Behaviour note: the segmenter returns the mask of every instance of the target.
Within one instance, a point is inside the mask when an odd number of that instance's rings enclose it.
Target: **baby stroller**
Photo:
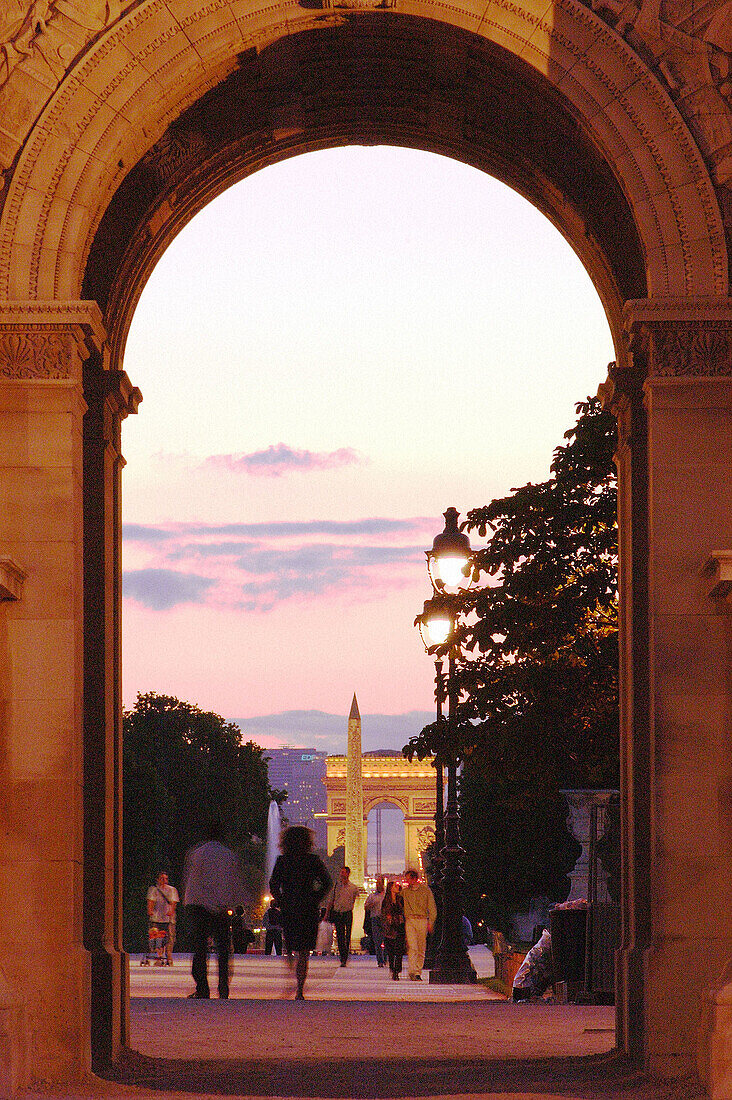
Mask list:
[[[165,966],[165,949],[167,945],[168,934],[167,931],[156,925],[150,925],[148,932],[148,950],[141,960],[140,966],[148,966],[152,964],[156,966]]]

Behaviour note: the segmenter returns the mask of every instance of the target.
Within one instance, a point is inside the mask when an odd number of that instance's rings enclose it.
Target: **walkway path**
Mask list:
[[[231,1000],[186,1000],[191,984],[188,961],[180,958],[172,968],[131,968],[131,1018],[133,1051],[114,1081],[95,1079],[70,1091],[27,1094],[26,1100],[52,1097],[64,1100],[211,1100],[222,1097],[241,1100],[418,1100],[691,1100],[702,1095],[690,1081],[672,1088],[652,1084],[613,1056],[613,1009],[562,1005],[513,1005],[488,993],[484,987],[438,987],[406,981],[391,982],[372,959],[352,959],[345,971],[327,960],[314,960],[304,1002],[283,999],[284,979],[281,962],[254,956],[237,959]],[[487,951],[476,958],[480,969],[491,969]]]

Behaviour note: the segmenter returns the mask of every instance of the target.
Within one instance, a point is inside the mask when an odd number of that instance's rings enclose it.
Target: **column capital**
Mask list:
[[[126,372],[122,370],[109,370],[103,372],[100,376],[106,399],[112,411],[116,413],[120,419],[124,419],[129,415],[137,413],[139,405],[143,399],[140,389],[132,384]]]
[[[730,378],[732,374],[732,298],[660,298],[627,301],[624,308],[624,327],[629,353],[628,370],[637,378],[648,379]]]
[[[0,304],[0,381],[79,381],[81,365],[94,351],[101,352],[106,336],[100,309],[95,301],[53,302],[25,301],[13,301]]]
[[[0,601],[16,601],[21,598],[23,583],[26,577],[26,573],[12,558],[5,556],[0,556]]]

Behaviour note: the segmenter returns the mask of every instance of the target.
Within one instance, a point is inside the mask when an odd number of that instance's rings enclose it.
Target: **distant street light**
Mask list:
[[[462,866],[464,851],[460,844],[459,809],[457,794],[457,770],[459,754],[457,721],[458,689],[455,668],[460,649],[456,634],[456,622],[462,603],[462,595],[471,585],[473,576],[472,553],[468,536],[458,529],[458,510],[450,508],[444,513],[445,529],[434,538],[432,549],[426,552],[428,571],[433,588],[433,597],[425,603],[422,615],[418,619],[421,636],[428,651],[439,654],[436,664],[437,733],[442,719],[441,707],[443,696],[442,655],[448,656],[447,692],[448,712],[446,736],[443,751],[436,753],[437,793],[435,822],[438,863],[437,873],[440,907],[439,926],[436,932],[440,937],[430,974],[432,984],[471,984],[477,980],[464,940],[463,929],[463,900],[464,880]],[[442,772],[444,764],[447,770],[447,801],[443,820],[442,807],[443,793]],[[444,828],[444,844],[440,847],[440,837]]]

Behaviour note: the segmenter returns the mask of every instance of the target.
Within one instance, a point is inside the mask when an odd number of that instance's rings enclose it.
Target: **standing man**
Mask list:
[[[385,964],[385,958],[381,920],[381,912],[385,894],[385,879],[383,875],[377,875],[375,890],[365,900],[365,912],[369,915],[371,926],[371,938],[374,945],[378,968],[383,968]]]
[[[221,1000],[229,997],[230,911],[246,903],[238,855],[223,843],[223,830],[221,822],[217,819],[210,825],[206,841],[189,850],[186,860],[184,897],[193,947],[192,975],[196,984],[195,991],[188,996],[193,998],[210,999],[207,969],[207,944],[209,935],[213,936],[218,958],[218,993]]]
[[[331,921],[335,928],[341,967],[345,967],[350,953],[350,948],[353,918],[353,910],[356,898],[364,890],[350,881],[351,868],[345,865],[340,871],[338,881],[335,885],[332,896],[327,919]]]
[[[163,871],[157,877],[155,885],[150,887],[147,894],[147,905],[149,932],[158,934],[149,936],[149,941],[155,940],[157,945],[156,950],[157,958],[156,965],[172,965],[172,949],[175,939],[176,917],[176,907],[179,901],[178,891],[170,885],[167,873]]]
[[[434,897],[431,890],[426,884],[419,881],[419,876],[416,870],[410,869],[406,872],[407,886],[403,893],[409,978],[413,981],[422,981],[421,973],[424,963],[427,934],[432,931],[437,913]]]

